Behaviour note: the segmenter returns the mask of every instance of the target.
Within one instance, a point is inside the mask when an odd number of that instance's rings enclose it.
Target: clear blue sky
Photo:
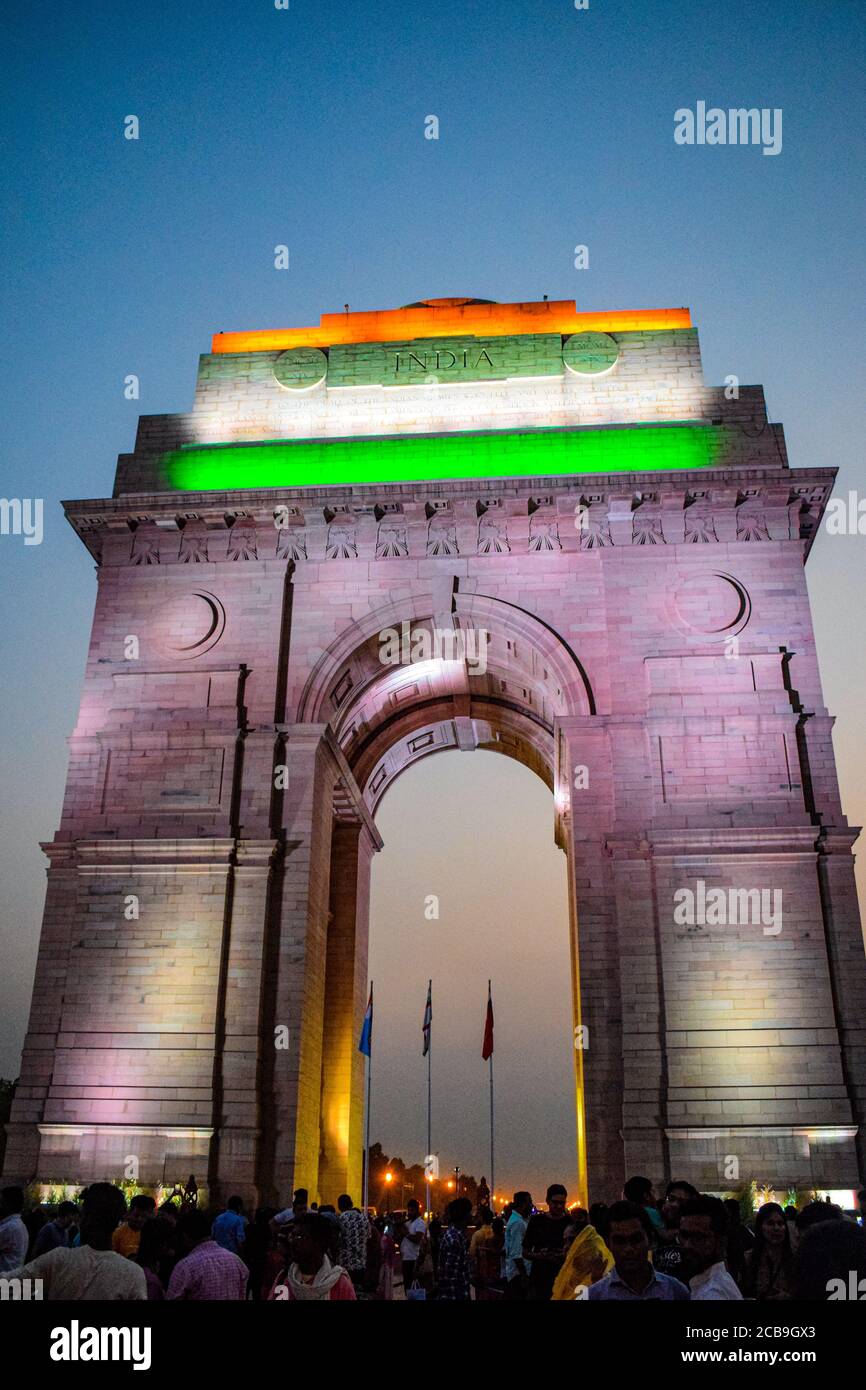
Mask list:
[[[418,4],[296,0],[283,12],[267,0],[42,6],[10,0],[5,9],[3,292],[2,492],[45,498],[46,536],[40,548],[0,537],[4,698],[2,828],[0,1074],[16,1073],[45,884],[38,843],[56,829],[65,772],[65,738],[74,723],[94,592],[92,563],[61,517],[58,499],[109,494],[116,454],[132,447],[137,414],[185,410],[191,402],[197,359],[214,330],[306,324],[326,310],[390,307],[425,297],[468,294],[500,300],[573,297],[585,309],[690,305],[700,331],[708,381],[764,382],[772,417],[785,423],[792,464],[841,465],[842,487],[863,489],[863,15],[857,2],[593,0],[585,13],[566,0]],[[810,584],[849,817],[866,817],[866,765],[862,727],[864,539],[820,537],[810,564]],[[684,148],[673,144],[674,110],[696,103],[783,108],[783,152],[769,159],[756,148]],[[396,1111],[375,1128],[385,1147],[411,1147]],[[455,816],[475,762],[466,757],[453,774]],[[289,244],[291,270],[273,270],[275,244]],[[127,373],[141,377],[141,401],[123,400]],[[127,114],[141,118],[140,140],[122,139]],[[573,269],[575,244],[589,245],[590,269]],[[440,118],[440,140],[422,138],[428,114]]]

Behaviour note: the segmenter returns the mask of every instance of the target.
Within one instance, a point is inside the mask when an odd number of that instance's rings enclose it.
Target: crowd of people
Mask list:
[[[313,1204],[300,1188],[287,1208],[259,1207],[249,1219],[237,1195],[216,1212],[199,1209],[195,1184],[160,1205],[143,1193],[127,1202],[119,1187],[94,1183],[74,1202],[27,1210],[22,1189],[8,1186],[0,1194],[0,1280],[39,1280],[40,1297],[49,1300],[307,1301],[311,1300],[506,1301],[787,1301],[858,1297],[857,1288],[866,1289],[866,1191],[859,1193],[859,1213],[847,1214],[829,1201],[813,1201],[799,1209],[767,1201],[745,1222],[738,1202],[699,1192],[688,1181],[669,1182],[660,1201],[649,1179],[635,1176],[626,1182],[620,1201],[583,1208],[571,1205],[562,1183],[549,1186],[543,1211],[536,1209],[530,1191],[519,1190],[499,1215],[460,1196],[428,1221],[414,1198],[401,1213],[359,1209],[347,1193],[334,1206]]]

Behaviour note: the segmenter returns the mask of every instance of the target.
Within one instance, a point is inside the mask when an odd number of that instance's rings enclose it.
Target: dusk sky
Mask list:
[[[435,296],[476,296],[494,300],[575,299],[581,311],[689,305],[700,336],[707,382],[763,383],[772,420],[784,423],[791,466],[838,467],[837,495],[866,495],[863,449],[863,20],[858,3],[595,0],[582,12],[569,0],[517,0],[408,6],[395,0],[292,0],[287,11],[266,0],[36,6],[13,0],[5,7],[4,165],[2,495],[45,499],[44,543],[0,536],[4,693],[0,924],[0,1076],[16,1076],[27,1016],[46,878],[38,843],[56,832],[96,590],[92,561],[61,515],[60,500],[110,495],[117,453],[132,449],[138,415],[185,411],[191,404],[197,361],[215,331],[315,324],[323,311],[388,308]],[[375,862],[371,962],[378,998],[372,1137],[410,1163],[423,1157],[426,1124],[420,1031],[427,977],[435,979],[435,1144],[444,1167],[487,1171],[486,1072],[479,1054],[488,975],[494,977],[501,1162],[497,1186],[575,1180],[565,861],[554,845],[552,797],[530,771],[491,754],[445,754],[411,770],[384,799],[378,820],[387,846]],[[866,820],[864,537],[819,535],[807,571],[845,809],[853,825]],[[698,103],[783,110],[783,150],[675,144],[674,111]],[[419,893],[441,895],[440,922],[408,923],[405,904]],[[139,376],[141,400],[124,400],[124,377]],[[290,247],[290,270],[274,270],[276,244]],[[140,139],[124,140],[124,117],[138,115]],[[589,268],[574,269],[575,245],[589,247]],[[440,119],[439,140],[424,139],[425,117]]]

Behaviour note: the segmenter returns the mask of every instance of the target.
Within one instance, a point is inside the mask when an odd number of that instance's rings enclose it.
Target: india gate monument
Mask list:
[[[503,303],[455,297],[373,312],[324,313],[317,327],[217,334],[201,361],[190,413],[141,417],[134,452],[120,456],[112,496],[65,503],[67,517],[97,566],[98,595],[60,825],[49,844],[47,895],[30,1020],[8,1136],[5,1182],[119,1180],[133,1155],[142,1186],[195,1176],[215,1196],[270,1203],[301,1185],[323,1201],[362,1190],[365,1061],[357,1046],[366,1001],[370,874],[381,798],[412,763],[443,750],[491,750],[525,763],[550,787],[551,831],[567,860],[570,928],[561,959],[572,977],[574,1069],[560,1084],[575,1094],[581,1199],[616,1197],[628,1172],[686,1179],[716,1193],[753,1181],[777,1189],[851,1190],[866,1177],[866,968],[852,863],[856,835],[842,811],[804,571],[836,469],[789,466],[782,426],[769,422],[760,385],[704,385],[697,332],[686,309],[578,313],[572,301]]]

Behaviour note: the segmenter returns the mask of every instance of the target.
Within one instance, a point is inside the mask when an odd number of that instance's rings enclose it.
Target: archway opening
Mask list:
[[[490,1179],[489,1118],[489,1070],[481,1056],[488,978],[493,980],[496,1192],[503,1195],[525,1185],[539,1198],[549,1182],[561,1181],[577,1195],[571,978],[566,858],[554,843],[552,795],[539,777],[515,760],[479,749],[468,755],[453,750],[422,759],[387,790],[375,814],[385,847],[372,861],[369,974],[375,983],[375,1033],[370,1136],[408,1165],[424,1159],[427,1134],[427,1061],[422,1055],[422,1026],[428,979],[433,979],[432,1078],[432,1150],[439,1155],[442,1180],[460,1172]]]

